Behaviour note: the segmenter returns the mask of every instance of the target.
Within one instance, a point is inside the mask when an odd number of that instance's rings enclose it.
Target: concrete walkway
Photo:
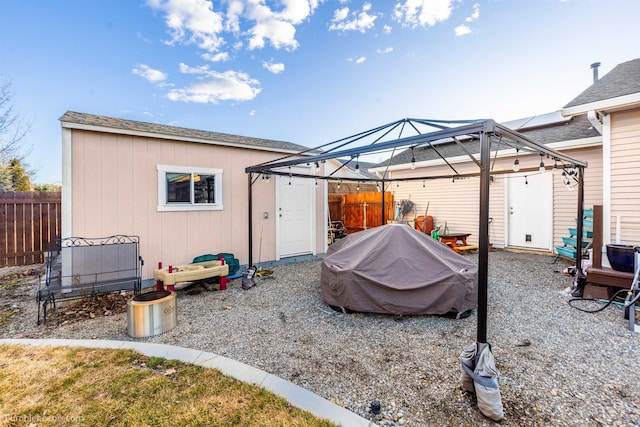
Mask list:
[[[179,360],[183,362],[208,368],[214,368],[229,376],[244,382],[262,387],[282,397],[298,408],[308,411],[318,417],[328,419],[334,423],[343,426],[361,426],[376,427],[374,423],[313,393],[290,382],[253,367],[226,357],[207,352],[170,345],[129,341],[98,340],[46,339],[0,339],[0,344],[10,344],[40,346],[57,346],[120,349],[131,349],[148,356]]]

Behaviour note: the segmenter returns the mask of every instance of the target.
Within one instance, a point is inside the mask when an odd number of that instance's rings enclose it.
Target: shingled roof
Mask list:
[[[168,139],[217,145],[236,146],[240,147],[282,152],[295,153],[306,150],[309,148],[294,143],[229,134],[179,127],[90,114],[71,111],[67,111],[60,119],[63,127],[100,131],[109,130],[114,133],[154,137]]]
[[[605,100],[636,93],[640,93],[640,58],[619,64],[604,76],[595,82],[565,106],[567,108]]]

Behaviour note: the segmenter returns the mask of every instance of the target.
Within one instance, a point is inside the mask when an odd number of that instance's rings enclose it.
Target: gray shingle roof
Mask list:
[[[521,134],[533,141],[538,143],[547,144],[555,142],[569,141],[592,137],[597,137],[601,135],[593,127],[584,114],[570,119],[557,122],[549,125],[515,129]],[[437,146],[437,150],[446,158],[461,156],[466,155],[465,151],[455,143],[451,142]],[[407,149],[392,158],[390,162],[386,161],[375,165],[375,167],[383,167],[411,163],[411,149]],[[419,147],[414,149],[413,154],[417,162],[440,159],[440,156],[432,149],[428,147]],[[480,141],[476,140],[468,141],[463,142],[464,146],[473,154],[478,154],[480,151]],[[513,121],[513,123],[519,123],[526,122],[526,119]],[[509,123],[505,123],[505,126],[510,127]],[[531,120],[532,124],[536,120]]]
[[[267,149],[291,152],[300,152],[309,148],[294,143],[229,134],[193,129],[165,125],[110,117],[76,112],[68,111],[59,119],[63,124],[67,123],[111,129],[124,133],[140,133],[152,135],[162,135],[179,140],[225,145],[243,146],[249,148]]]
[[[640,93],[640,58],[619,64],[608,73],[590,86],[565,106],[567,108],[636,93]]]

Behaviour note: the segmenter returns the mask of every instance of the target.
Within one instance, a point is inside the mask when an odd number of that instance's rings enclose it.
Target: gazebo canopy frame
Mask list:
[[[532,140],[517,132],[491,120],[458,120],[454,121],[419,119],[403,119],[297,153],[249,167],[244,170],[248,174],[249,234],[249,264],[252,265],[253,234],[252,225],[252,186],[259,177],[273,175],[335,181],[337,169],[325,174],[319,163],[332,159],[349,159],[341,168],[354,161],[357,170],[360,156],[382,155],[388,156],[388,160],[377,165],[377,169],[386,169],[380,177],[338,178],[345,181],[374,182],[382,186],[384,203],[384,190],[394,181],[449,179],[472,176],[479,176],[480,183],[479,198],[478,291],[477,342],[487,343],[488,263],[489,243],[489,196],[491,175],[513,173],[511,169],[493,170],[500,149],[509,152],[539,154],[541,159],[546,158],[578,172],[569,176],[577,184],[578,190],[577,218],[583,218],[584,182],[584,169],[588,163],[570,157]],[[405,159],[403,163],[415,163],[415,150],[432,150],[432,158],[440,158],[451,170],[450,174],[431,175],[428,168],[420,168],[426,172],[410,178],[389,178],[387,172],[390,166],[397,163],[398,159]],[[448,160],[453,152],[466,154],[478,168],[477,172],[460,174]],[[581,250],[576,251],[576,266],[575,281],[584,276],[581,267]],[[577,249],[582,247],[583,223],[577,221]],[[302,173],[291,169],[299,165],[314,165],[313,173]],[[534,167],[520,171],[538,170]]]

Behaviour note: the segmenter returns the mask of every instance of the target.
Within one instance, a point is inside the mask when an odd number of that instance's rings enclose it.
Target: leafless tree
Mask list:
[[[28,133],[30,132],[31,126],[14,108],[13,92],[11,90],[11,81],[3,80],[0,75],[0,190],[8,191],[23,190],[24,185],[18,187],[14,181],[15,174],[14,165],[16,164],[20,165],[20,172],[27,177],[33,176],[34,172],[29,170],[25,158],[30,153],[30,148],[24,145]]]
[[[15,111],[14,105],[13,94],[11,90],[11,81],[5,81],[0,78],[0,165],[5,166],[13,159],[18,159],[22,161],[28,153],[29,149],[23,145],[27,135],[30,132],[31,126],[23,117]]]

